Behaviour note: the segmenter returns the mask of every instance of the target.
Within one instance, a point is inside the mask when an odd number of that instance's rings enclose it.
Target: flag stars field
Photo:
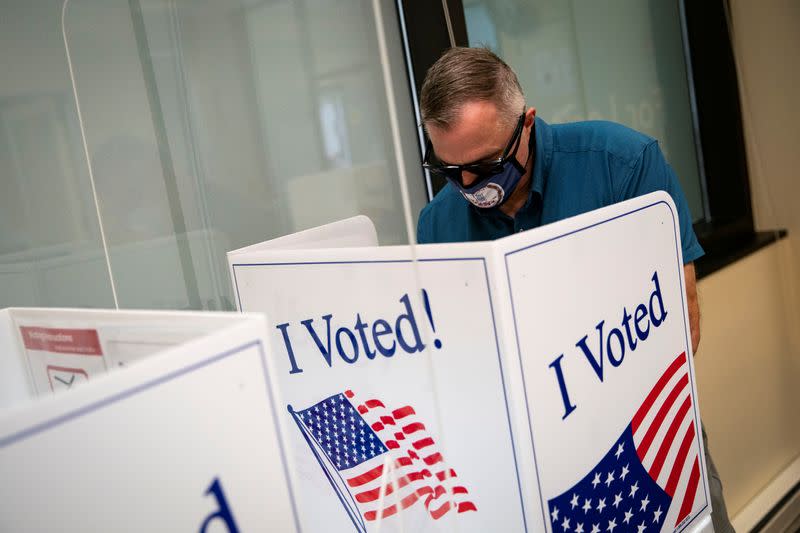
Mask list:
[[[647,495],[641,502],[641,507],[640,511],[645,511],[650,501]]]
[[[661,507],[659,506],[658,510],[654,511],[654,517],[653,521],[654,523],[658,523],[660,519],[661,513],[662,515]]]
[[[573,494],[572,500],[570,502],[571,508],[573,509],[577,506],[579,505],[579,497],[577,494]]]
[[[605,498],[601,498],[603,499],[600,499],[597,507],[597,511],[601,514],[603,510],[606,506],[605,502]]]
[[[627,524],[629,523],[632,516],[633,516],[632,509],[632,508],[625,512],[625,516],[623,520],[623,523]]]
[[[619,443],[617,450],[615,453],[616,458],[619,459],[620,455],[623,453],[624,449],[624,445],[623,443]]]
[[[622,494],[621,492],[616,495],[615,494],[613,505],[617,509],[619,505],[622,500],[623,499],[621,495]]]
[[[670,506],[669,496],[650,476],[639,460],[632,436],[628,433],[610,446],[600,462],[572,487],[566,490],[558,496],[549,500],[549,512],[554,533],[619,533],[638,530],[636,524],[642,523],[648,533],[655,533],[660,530]]]

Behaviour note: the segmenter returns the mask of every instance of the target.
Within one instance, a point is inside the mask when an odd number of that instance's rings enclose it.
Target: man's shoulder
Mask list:
[[[645,148],[655,142],[654,138],[619,123],[601,120],[594,120],[552,125],[553,137],[553,148],[555,152],[569,153],[584,152],[603,152],[619,159],[630,160],[640,157]]]

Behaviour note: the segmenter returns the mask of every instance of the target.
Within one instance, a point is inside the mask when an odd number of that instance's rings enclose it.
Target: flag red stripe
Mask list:
[[[387,440],[385,444],[388,449],[396,449],[400,448],[400,445],[394,440]]]
[[[365,484],[381,476],[383,472],[383,464],[380,464],[372,469],[359,475],[352,478],[347,479],[348,485],[352,487],[357,487]]]
[[[428,511],[433,519],[438,519],[454,508],[452,501],[447,501],[437,508],[431,509],[431,503],[448,492],[441,485],[434,488],[427,486],[418,489],[401,499],[399,503],[399,509],[406,509],[418,501],[423,496],[428,495],[425,504]],[[457,503],[456,509],[458,513],[473,511],[478,511],[476,506],[473,502],[467,501]],[[396,513],[398,509],[397,503],[385,508],[380,514],[383,517],[388,517]],[[378,511],[371,510],[364,513],[365,519],[369,521],[375,521],[378,517]],[[464,487],[454,487],[453,494],[466,494],[467,492]]]
[[[431,472],[424,468],[423,470],[412,472],[401,477],[394,481],[390,481],[385,486],[384,494],[385,496],[393,493],[395,489],[400,489],[408,485],[414,481],[419,481],[432,476]],[[356,494],[356,500],[363,503],[376,500],[380,498],[381,487],[376,488]],[[431,492],[430,486],[426,488],[429,490],[425,493]]]
[[[422,487],[401,499],[400,504],[400,509],[406,509],[415,503],[423,496],[430,494],[434,490],[430,487]],[[369,511],[363,514],[367,520],[371,521],[377,518],[377,511]],[[388,513],[388,509],[395,506],[393,505],[384,511],[383,516],[390,516],[394,512]]]
[[[355,498],[357,502],[364,503],[374,501],[380,498],[381,494],[381,490],[383,489],[383,495],[387,496],[394,493],[395,489],[394,485],[390,483],[381,487],[377,487],[373,489],[359,493],[355,494]]]
[[[392,411],[392,414],[395,419],[400,419],[410,415],[415,414],[415,412],[413,408],[409,406],[405,406]]]
[[[382,518],[386,517],[391,516],[397,512],[397,507],[395,504],[383,509],[381,513]],[[369,521],[373,521],[377,519],[377,511],[368,511],[364,513],[365,519]]]
[[[416,472],[411,473],[404,477],[408,477],[408,482],[413,481],[420,480],[425,478],[432,477],[432,473],[427,469],[423,469],[422,471]],[[403,486],[407,483],[403,482],[400,486]]]
[[[431,446],[435,444],[432,438],[430,437],[426,437],[417,441],[413,442],[413,447],[417,450],[419,450],[426,447]]]
[[[369,408],[372,408],[381,407],[385,408],[385,405],[379,400],[373,399],[365,401],[365,405]]]
[[[382,430],[384,429],[384,425],[383,424],[379,422],[376,422],[371,425],[371,427],[372,429],[377,432]]]
[[[435,486],[432,491],[433,492],[426,500],[426,507],[430,505],[431,501],[432,501],[447,493],[446,489],[440,485]]]
[[[419,471],[413,472],[403,476],[397,480],[397,485],[401,488],[413,481],[417,481],[432,476],[431,472],[427,468]]]
[[[381,416],[380,417],[380,421],[388,425],[395,425],[395,421],[392,417],[383,415]]]
[[[673,361],[648,395],[642,405],[634,416],[631,424],[633,433],[635,433],[655,401],[658,396],[662,391],[671,378],[686,361],[686,353],[683,352]]]
[[[419,456],[412,450],[408,450],[409,456],[403,456],[396,458],[394,463],[396,468],[400,468],[407,467],[412,465],[414,459],[419,459]],[[450,469],[449,473],[442,471],[437,473],[436,476],[442,481],[447,477],[456,477],[456,474],[454,470]],[[373,476],[370,480],[375,478]]]
[[[421,497],[421,496],[433,494],[434,490],[432,486],[425,486],[416,490],[417,495]]]
[[[448,501],[438,508],[433,510],[429,510],[431,517],[435,520],[437,520],[447,513],[452,507],[452,502]]]
[[[443,481],[448,478],[453,478],[457,477],[456,472],[452,469],[448,470],[450,471],[441,471],[436,473],[436,477],[441,481]]]
[[[442,455],[438,452],[437,452],[433,454],[422,459],[429,466],[443,461],[443,459]]]
[[[466,512],[467,511],[477,511],[477,508],[474,503],[467,501],[463,502],[458,503],[458,513]]]
[[[438,486],[434,489],[430,487],[423,487],[402,498],[399,504],[399,509],[404,509],[409,507],[418,501],[423,495],[428,495],[425,504],[431,517],[437,520],[451,510],[456,509],[458,513],[478,510],[474,503],[469,501],[459,502],[456,507],[451,501],[446,501],[440,506],[436,508],[431,508],[431,503],[447,492],[442,486]],[[381,517],[386,517],[391,516],[398,511],[398,505],[394,504],[383,509],[380,513]],[[372,521],[378,519],[379,511],[371,510],[364,513],[365,520]]]
[[[643,439],[637,448],[637,454],[642,461],[646,454],[665,418],[669,410],[674,404],[676,399],[688,383],[688,374],[684,374],[680,380],[676,384],[657,413],[655,418],[649,427]]]
[[[684,419],[685,419],[691,405],[691,396],[687,396],[685,400],[676,414],[658,451],[653,464],[649,472],[653,480],[657,480],[669,451],[673,443],[679,428]]]
[[[405,437],[404,433],[400,432],[395,432],[395,434],[394,435],[397,440],[404,440],[405,438]]]
[[[419,422],[415,422],[402,427],[402,431],[406,434],[410,434],[420,430],[425,430],[425,426]]]
[[[666,485],[664,489],[665,491],[671,498],[674,497],[674,493],[681,475],[691,444],[691,443],[695,436],[695,432],[694,421],[692,421],[684,437],[675,460]]]
[[[700,476],[698,459],[696,456],[689,479],[676,523],[676,525],[682,521],[691,511],[694,501],[699,481]]]
[[[405,509],[417,502],[420,498],[420,494],[418,492],[414,492],[401,499],[400,504],[400,509]]]

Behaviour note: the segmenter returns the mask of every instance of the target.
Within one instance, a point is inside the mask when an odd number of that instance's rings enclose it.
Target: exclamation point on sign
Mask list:
[[[433,318],[429,299],[427,291],[424,289],[422,289],[423,301],[425,308],[426,313],[428,317],[433,332],[435,333],[436,330]],[[441,349],[442,343],[438,338],[434,340],[434,345],[437,349]]]

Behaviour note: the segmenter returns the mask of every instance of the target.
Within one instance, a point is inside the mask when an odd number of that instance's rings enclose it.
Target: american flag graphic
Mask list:
[[[574,486],[548,502],[550,529],[555,532],[591,533],[633,531],[638,533],[677,530],[691,513],[697,499],[703,500],[705,496],[700,487],[700,467],[696,435],[686,352],[677,357],[660,377],[635,414],[631,422],[598,464]]]
[[[449,513],[462,513],[477,510],[477,506],[471,501],[467,488],[460,483],[455,470],[447,466],[433,439],[410,405],[391,410],[376,398],[359,401],[351,390],[342,393],[331,396],[301,411],[290,410],[302,433],[357,530],[366,532],[366,523],[391,517],[406,509],[416,506],[422,506],[431,520],[437,520]]]

